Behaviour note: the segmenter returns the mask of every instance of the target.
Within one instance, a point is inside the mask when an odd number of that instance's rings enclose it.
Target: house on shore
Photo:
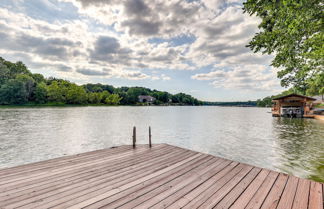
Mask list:
[[[138,97],[138,101],[141,103],[147,103],[152,104],[156,99],[154,97],[145,95],[141,95],[139,96]]]
[[[313,112],[311,112],[313,105],[314,98],[296,94],[292,94],[288,95],[275,98],[272,100],[273,104],[272,109],[272,116],[277,117],[307,117]]]

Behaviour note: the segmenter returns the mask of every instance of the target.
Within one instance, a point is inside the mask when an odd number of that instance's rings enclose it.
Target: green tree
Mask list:
[[[121,99],[120,102],[121,105],[127,105],[128,104],[127,99],[127,93],[122,91],[119,91],[117,90],[118,93],[117,93]]]
[[[324,95],[324,72],[323,72],[319,74],[310,79],[312,84],[313,85],[309,85],[309,87],[306,91],[307,94],[310,95]]]
[[[66,101],[69,104],[85,104],[87,100],[87,95],[85,89],[81,86],[79,86],[75,84],[72,84],[67,88]]]
[[[104,85],[99,83],[95,84],[90,84],[92,83],[88,84],[83,85],[83,86],[87,91],[88,92],[101,92],[106,90],[107,91],[110,93],[114,93],[115,89],[113,86],[109,85]]]
[[[23,104],[27,102],[28,100],[28,92],[27,92],[25,83],[23,81],[15,79],[10,79],[4,84],[0,87],[0,104]]]
[[[100,102],[104,104],[106,103],[106,99],[109,97],[110,93],[107,91],[103,91],[103,93],[102,91],[100,95],[101,97],[101,101]]]
[[[48,100],[51,102],[65,102],[65,97],[64,97],[62,88],[60,87],[58,81],[54,81],[48,86],[47,90]]]
[[[102,86],[102,84],[89,84],[91,83],[83,85],[87,92],[101,92],[103,91]]]
[[[118,94],[111,94],[105,99],[105,103],[111,105],[117,105],[119,104],[121,99]]]
[[[37,74],[32,74],[32,77],[36,83],[39,83],[47,81],[46,80],[42,74],[35,73]]]
[[[31,75],[31,73],[27,68],[21,61],[14,63],[4,60],[1,56],[0,59],[0,63],[6,66],[9,70],[9,78],[14,79],[17,75],[22,74]]]
[[[0,62],[0,86],[5,83],[9,78],[10,80],[10,71],[8,67],[3,63]]]
[[[153,93],[153,97],[154,97],[158,100],[163,103],[168,103],[171,96],[170,95],[168,92],[163,92],[157,91]]]
[[[43,82],[39,83],[36,86],[34,94],[36,104],[37,103],[42,104],[47,102],[47,85]]]
[[[256,105],[259,107],[271,107],[272,103],[272,100],[273,96],[271,97],[269,96],[262,99],[263,100],[259,99],[257,100]]]
[[[102,99],[102,96],[100,92],[89,92],[88,95],[88,102],[91,104],[100,104]]]
[[[244,4],[244,11],[251,15],[255,15],[261,18],[261,22],[259,25],[260,30],[251,41],[248,46],[255,52],[259,52],[276,55],[272,62],[272,66],[283,69],[278,72],[278,76],[281,80],[281,85],[285,87],[292,86],[305,94],[307,89],[313,89],[308,93],[316,94],[322,92],[324,83],[319,81],[323,80],[324,38],[323,29],[323,1],[319,0],[272,0],[268,1],[260,0],[247,0]]]
[[[24,83],[27,95],[27,99],[30,100],[33,92],[34,90],[35,81],[31,76],[24,74],[19,74],[16,76],[16,80],[20,81]]]
[[[174,103],[178,103],[188,105],[200,105],[200,102],[196,99],[194,98],[190,95],[188,95],[183,93],[179,93],[174,95],[170,98],[172,98],[172,102]]]

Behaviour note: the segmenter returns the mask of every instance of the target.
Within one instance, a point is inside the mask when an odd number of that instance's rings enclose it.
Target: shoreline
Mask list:
[[[237,105],[198,105],[178,104],[149,104],[151,105],[143,104],[134,104],[118,105],[98,104],[73,104],[53,103],[47,103],[45,104],[26,104],[6,105],[0,105],[0,109],[3,108],[28,108],[47,107],[83,107],[92,106],[97,107],[103,106],[110,107],[129,106],[139,107],[144,106],[154,106],[158,107],[169,106],[203,106],[208,107],[206,106],[226,107],[244,107],[248,108],[253,107],[264,108],[268,108],[270,107],[265,107]]]
[[[0,109],[3,108],[29,108],[48,107],[93,107],[91,106],[98,107],[104,106],[107,107],[111,107],[130,106],[139,107],[144,106],[207,106],[205,105],[192,105],[178,104],[160,105],[149,105],[137,104],[131,105],[133,104],[123,105],[116,105],[98,104],[22,104],[20,105],[0,105]]]

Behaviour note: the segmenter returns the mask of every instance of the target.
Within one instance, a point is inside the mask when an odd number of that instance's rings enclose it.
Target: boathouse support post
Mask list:
[[[133,129],[133,148],[137,147],[136,146],[136,126],[134,126]]]
[[[152,147],[151,138],[152,137],[151,132],[151,126],[149,126],[149,147],[151,148]]]

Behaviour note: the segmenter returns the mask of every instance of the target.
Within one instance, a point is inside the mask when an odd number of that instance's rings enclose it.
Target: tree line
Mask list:
[[[37,73],[31,73],[25,65],[21,62],[12,63],[0,57],[0,105],[25,105],[23,104],[39,105],[43,104],[48,105],[62,105],[66,104],[85,105],[89,104],[102,105],[134,105],[138,104],[138,95],[148,95],[156,98],[154,105],[161,105],[165,104],[176,105],[200,105],[203,103],[190,95],[182,93],[174,94],[174,95],[164,91],[152,90],[148,88],[138,87],[122,87],[116,88],[111,85],[97,84],[92,84],[78,85],[69,81],[52,77],[46,78],[42,75]]]
[[[247,107],[252,107],[257,105],[256,101],[236,101],[234,102],[203,102],[203,105],[212,106],[230,106]]]

